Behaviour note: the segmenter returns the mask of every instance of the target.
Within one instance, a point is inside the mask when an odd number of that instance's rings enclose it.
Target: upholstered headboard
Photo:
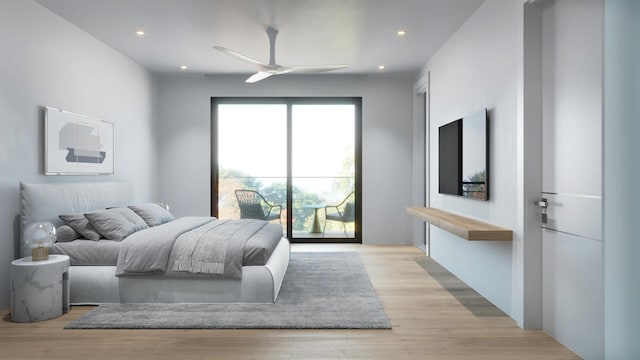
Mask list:
[[[21,256],[27,256],[30,251],[23,238],[22,234],[28,224],[38,221],[48,221],[53,223],[56,227],[62,225],[62,221],[57,216],[63,214],[73,214],[111,207],[129,205],[133,202],[133,186],[131,181],[111,181],[107,182],[45,184],[22,183],[20,188],[21,196],[20,222],[21,232]]]

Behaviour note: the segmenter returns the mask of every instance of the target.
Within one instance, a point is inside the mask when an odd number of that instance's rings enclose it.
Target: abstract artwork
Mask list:
[[[112,123],[86,116],[50,107],[45,107],[45,175],[83,175],[114,174],[114,131]]]

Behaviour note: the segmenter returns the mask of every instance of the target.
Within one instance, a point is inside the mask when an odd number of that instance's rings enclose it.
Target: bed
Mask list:
[[[232,302],[274,303],[277,297],[289,262],[290,249],[288,240],[283,236],[276,240],[272,253],[263,260],[264,264],[246,264],[243,259],[238,276],[169,276],[161,272],[139,273],[123,271],[121,263],[115,264],[111,260],[104,263],[78,265],[72,262],[69,273],[70,281],[70,299],[72,304],[129,303],[152,302],[181,303],[207,303]],[[74,214],[90,212],[97,210],[124,207],[133,204],[133,186],[131,181],[50,184],[21,183],[21,203],[20,218],[21,231],[29,224],[38,221],[49,221],[57,227],[64,225],[59,216],[65,214]],[[132,243],[133,238],[150,230],[156,234],[166,233],[181,222],[191,223],[196,222],[215,224],[217,220],[210,218],[181,218],[162,225],[138,231],[120,242],[124,243]],[[30,256],[30,250],[22,239],[21,256]],[[120,255],[123,249],[116,249],[116,254]],[[99,248],[98,252],[107,252]],[[117,245],[112,242],[110,246]]]

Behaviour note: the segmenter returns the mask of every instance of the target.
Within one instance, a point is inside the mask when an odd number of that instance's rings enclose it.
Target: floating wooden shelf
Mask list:
[[[407,213],[415,217],[456,235],[465,239],[477,241],[477,240],[486,241],[490,240],[499,241],[512,241],[513,235],[513,231],[508,229],[493,225],[438,209],[429,207],[407,207]]]

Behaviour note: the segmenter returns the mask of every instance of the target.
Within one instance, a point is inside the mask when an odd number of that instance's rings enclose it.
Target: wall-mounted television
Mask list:
[[[444,194],[456,195],[481,200],[489,200],[489,138],[487,112],[485,108],[480,111],[451,122],[439,127],[439,193]]]

